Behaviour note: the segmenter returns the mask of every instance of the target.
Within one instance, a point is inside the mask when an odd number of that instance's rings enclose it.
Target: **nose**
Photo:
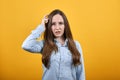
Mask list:
[[[60,28],[59,24],[56,24],[55,28],[58,29]]]

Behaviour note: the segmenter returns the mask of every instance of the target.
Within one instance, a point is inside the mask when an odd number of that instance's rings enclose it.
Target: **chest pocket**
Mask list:
[[[59,62],[60,58],[60,53],[58,53],[52,52],[50,59],[50,60],[51,63],[55,62]]]
[[[68,50],[63,53],[63,57],[62,61],[66,64],[72,63],[72,55],[70,51]]]
[[[58,53],[52,52],[52,54],[50,60],[51,63],[58,62],[58,63],[61,62],[65,64],[71,64],[72,62],[72,55],[70,51],[68,50],[64,50],[60,51],[56,52]]]

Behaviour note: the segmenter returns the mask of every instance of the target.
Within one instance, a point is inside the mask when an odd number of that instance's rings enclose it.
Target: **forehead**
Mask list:
[[[53,16],[52,21],[53,22],[63,22],[64,21],[62,16],[58,14],[57,14]]]

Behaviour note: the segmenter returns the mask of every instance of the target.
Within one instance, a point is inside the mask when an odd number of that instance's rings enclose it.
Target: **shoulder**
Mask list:
[[[82,54],[82,48],[80,42],[76,40],[74,40],[76,47],[81,54]]]
[[[79,41],[75,40],[74,39],[75,44],[77,47],[81,47],[81,45]]]

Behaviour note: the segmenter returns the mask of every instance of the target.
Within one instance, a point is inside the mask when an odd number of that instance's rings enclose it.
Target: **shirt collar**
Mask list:
[[[54,39],[54,41],[58,47],[62,47],[62,46],[66,47],[67,45],[68,39],[65,39],[65,43],[63,45],[56,39]]]

